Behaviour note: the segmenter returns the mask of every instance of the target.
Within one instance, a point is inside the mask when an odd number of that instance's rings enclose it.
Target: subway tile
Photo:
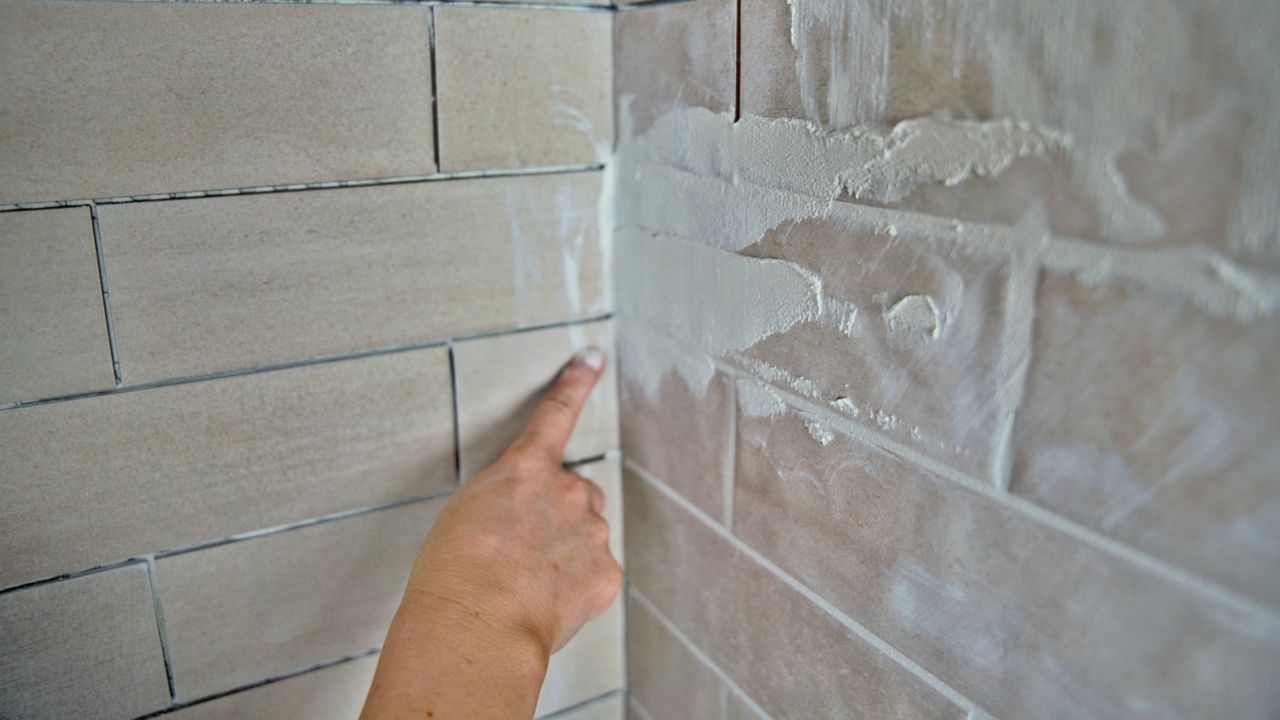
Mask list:
[[[735,359],[748,371],[824,403],[873,430],[982,479],[994,479],[998,443],[1010,411],[1001,401],[1017,381],[1017,365],[1026,358],[1013,342],[1024,326],[1008,296],[1014,271],[1009,261],[1000,255],[903,225],[887,229],[855,219],[828,218],[784,223],[743,252],[748,255],[790,261],[820,279],[824,299],[822,315],[757,342]]]
[[[0,214],[0,403],[45,398],[112,387],[114,380],[92,224],[88,207],[15,212]]]
[[[717,369],[708,356],[688,351],[666,337],[633,322],[620,324],[619,357],[622,449],[628,458],[663,480],[709,515],[723,519],[726,487],[730,484],[732,471],[734,406],[732,381]]]
[[[170,697],[147,569],[141,563],[112,570],[41,585],[0,595],[0,688],[0,717],[25,719],[84,717],[127,719],[169,706]]]
[[[624,625],[626,612],[623,600],[621,595],[606,612],[590,621],[558,652],[552,656],[536,710],[538,716],[554,713],[626,685],[624,665]],[[610,549],[617,561],[622,562],[623,522],[621,475],[621,462],[616,458],[574,468],[577,472],[601,487],[606,499],[604,516],[611,528]]]
[[[6,529],[0,537],[0,588],[120,559],[350,509],[377,505],[453,488],[455,472],[448,358],[444,348],[429,349],[70,401],[0,412],[0,436],[7,440],[0,461],[0,525]]]
[[[634,472],[627,471],[624,481],[629,582],[767,711],[779,717],[830,718],[864,717],[885,718],[964,718],[966,713],[757,563]]]
[[[862,625],[996,717],[1268,717],[1280,706],[1272,670],[1280,661],[1280,633],[1270,621],[1240,615],[977,492],[844,434],[825,419],[786,408],[754,381],[742,381],[740,407],[734,529],[743,540]],[[641,566],[642,551],[631,543],[632,567]]]
[[[625,720],[625,691],[620,691],[605,697],[555,715],[553,720]],[[546,717],[551,720],[552,715]]]
[[[273,720],[350,720],[359,716],[375,670],[377,656],[368,656],[335,665],[191,706],[166,716],[172,720],[256,720],[269,718]]]
[[[611,81],[611,13],[523,9],[436,6],[435,11],[436,54],[439,101],[440,164],[443,170],[454,171],[597,163],[606,160],[612,144]]]
[[[134,382],[253,366],[598,314],[607,309],[603,257],[597,231],[600,173],[498,178],[103,206],[100,219],[124,380]]]
[[[0,95],[19,99],[0,120],[0,154],[8,159],[0,170],[0,203],[86,198],[420,174],[434,171],[428,8],[418,6],[266,5],[13,2],[0,7],[0,55],[7,70],[0,79]]]
[[[577,351],[589,345],[601,346],[610,355],[604,375],[588,400],[565,453],[567,460],[586,459],[618,448],[618,411],[611,322],[583,324],[462,341],[454,345],[461,467],[464,479],[483,469],[496,460],[521,431],[559,369]]]
[[[1280,487],[1275,483],[1280,461],[1280,364],[1280,320],[1264,318],[1246,322],[1210,315],[1188,301],[1133,284],[1084,282],[1070,275],[1046,273],[1040,282],[1033,350],[1025,397],[1015,423],[1012,491],[1079,523],[1275,607],[1280,607]]]
[[[644,133],[657,118],[676,108],[702,107],[715,112],[733,113],[736,90],[736,0],[697,0],[690,2],[642,7],[616,14],[614,29],[614,95],[618,105],[615,111],[623,133],[627,127],[637,135]]]
[[[157,584],[164,615],[178,700],[191,700],[380,645],[401,598],[415,555],[445,499],[434,499],[156,560]]]
[[[630,695],[654,718],[715,718],[721,716],[723,686],[718,677],[683,645],[642,602],[633,600],[629,603],[627,622],[628,674]]]

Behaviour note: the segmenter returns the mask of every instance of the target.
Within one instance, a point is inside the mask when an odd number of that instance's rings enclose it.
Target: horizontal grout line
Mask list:
[[[577,710],[582,709],[595,703],[626,692],[626,688],[622,687],[607,691],[578,702],[549,714],[541,716],[538,716],[537,720],[554,720],[558,718],[562,718]]]
[[[648,598],[634,584],[628,587],[628,598],[637,602],[653,615],[666,630],[700,663],[719,678],[724,688],[731,690],[757,713],[765,718],[772,717],[712,659],[698,646]]]
[[[85,577],[100,573],[121,569],[133,565],[146,564],[147,557],[142,555],[106,563],[88,568],[29,581],[0,589],[0,595],[21,591],[48,584]]]
[[[1272,632],[1280,633],[1280,615],[1260,603],[1237,594],[1233,591],[1115,540],[1095,530],[1074,522],[1019,496],[970,476],[923,453],[882,435],[833,410],[788,389],[763,380],[721,360],[713,360],[718,369],[735,378],[752,380],[769,386],[791,407],[803,413],[819,416],[833,425],[842,433],[883,450],[983,496],[993,502],[1135,566],[1247,618],[1251,622],[1269,626]]]
[[[134,720],[145,720],[166,715],[173,712],[272,684],[317,671],[344,664],[348,662],[361,659],[375,655],[380,652],[380,647],[373,647],[368,649],[267,678],[263,680],[185,702],[176,702],[168,708],[139,716]]]
[[[125,384],[111,388],[29,401],[22,401],[0,404],[0,412],[15,410],[70,401],[251,375],[419,350],[434,347],[444,347],[453,342],[460,342],[610,321],[614,316],[611,312],[600,315],[576,319],[501,329],[360,350],[347,353],[324,355],[284,362],[133,384]]]
[[[610,459],[609,453],[602,453],[597,455],[591,456],[584,458],[566,461],[563,465],[565,469],[572,469],[599,462],[602,462]]]
[[[682,4],[696,1],[694,0],[641,0],[640,2],[620,3],[614,6],[617,11],[622,12],[643,9],[649,7]]]
[[[869,645],[882,653],[959,707],[970,710],[976,707],[976,703],[968,699],[906,655],[876,635],[800,581],[792,576],[732,533],[644,468],[627,459],[626,466],[661,493],[695,518],[741,553],[807,599]]]
[[[0,212],[10,212],[96,205],[106,205],[266,194],[438,182],[454,180],[500,178],[602,171],[605,165],[599,163],[586,164],[538,166],[525,168],[449,172],[391,177],[295,183],[161,193],[0,204]],[[167,2],[170,0],[107,0],[114,2]]]
[[[563,4],[522,0],[507,2],[503,0],[93,0],[97,2],[109,2],[125,4],[183,4],[206,5],[374,5],[483,7],[590,12],[613,11],[616,5],[604,3],[567,3]]]

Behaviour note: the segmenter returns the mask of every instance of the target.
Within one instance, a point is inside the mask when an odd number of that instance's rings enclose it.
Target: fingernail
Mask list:
[[[580,351],[577,355],[575,359],[593,370],[598,371],[604,366],[606,358],[604,351],[597,347],[591,346]]]

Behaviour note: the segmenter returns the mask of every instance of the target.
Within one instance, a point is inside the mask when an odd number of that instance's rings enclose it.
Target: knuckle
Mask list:
[[[591,542],[602,545],[607,544],[610,538],[610,528],[607,521],[597,515],[592,519],[588,535]]]
[[[589,504],[590,498],[589,488],[578,478],[573,477],[565,484],[564,493],[565,499],[571,507],[575,509],[584,508]]]
[[[566,392],[557,390],[553,390],[544,397],[543,403],[545,407],[559,414],[572,415],[575,411],[575,405],[571,396]]]

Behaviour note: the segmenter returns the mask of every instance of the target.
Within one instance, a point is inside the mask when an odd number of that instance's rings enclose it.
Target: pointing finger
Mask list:
[[[512,449],[527,449],[546,454],[558,461],[562,458],[565,449],[581,411],[604,369],[605,357],[603,350],[594,346],[582,350],[562,368],[549,389],[536,408],[532,417],[520,436],[512,445]]]

